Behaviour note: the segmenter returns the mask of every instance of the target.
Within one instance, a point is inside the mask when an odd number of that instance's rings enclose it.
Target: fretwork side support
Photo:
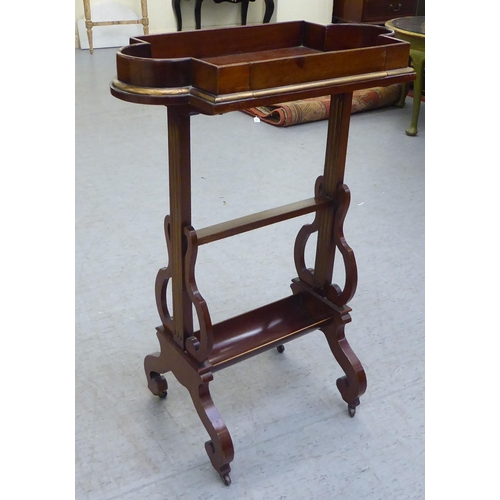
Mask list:
[[[321,194],[330,199],[334,199],[338,192],[338,186],[343,183],[345,167],[351,110],[352,93],[347,93],[332,95],[331,99],[323,180],[321,190]],[[324,292],[327,286],[331,284],[333,272],[335,253],[334,226],[336,209],[318,212],[318,230],[317,245],[314,272],[314,280],[315,288]]]
[[[185,271],[185,260],[187,248],[187,243],[184,233],[184,228],[191,225],[191,170],[190,147],[190,118],[189,111],[174,106],[168,108],[168,132],[169,178],[171,245],[171,253],[170,257],[172,265],[172,292],[174,327],[174,340],[184,351],[186,339],[193,335],[193,326],[192,305],[186,288]]]

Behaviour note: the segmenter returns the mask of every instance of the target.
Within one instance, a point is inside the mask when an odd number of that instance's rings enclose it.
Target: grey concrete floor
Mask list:
[[[407,137],[404,132],[410,122],[412,99],[402,109],[390,108],[352,115],[345,183],[353,194],[344,234],[358,259],[359,283],[346,336],[367,371],[368,387],[355,417],[350,419],[334,383],[343,374],[320,331],[288,343],[284,354],[270,351],[217,373],[211,385],[212,396],[231,433],[235,450],[229,489],[223,485],[203,450],[207,435],[184,388],[168,373],[169,393],[167,400],[156,399],[147,389],[142,364],[145,355],[158,350],[155,328],[159,323],[154,296],[155,273],[167,263],[162,221],[168,210],[166,108],[125,103],[110,96],[108,85],[115,74],[115,49],[99,49],[92,55],[76,50],[76,498],[80,500],[204,499],[329,500],[403,500],[424,498],[424,167],[425,103],[421,109],[418,137]],[[240,112],[214,117],[192,117],[192,158],[193,224],[196,228],[312,196],[315,178],[322,173],[327,121],[281,129],[257,122]],[[293,242],[299,228],[313,219],[307,216],[201,247],[196,268],[198,284],[215,322],[288,295],[290,279],[294,277]],[[342,269],[336,271],[342,285]]]

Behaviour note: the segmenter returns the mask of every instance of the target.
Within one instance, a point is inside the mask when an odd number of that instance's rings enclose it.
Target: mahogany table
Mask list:
[[[241,18],[241,24],[246,25],[249,2],[253,2],[256,0],[212,0],[216,3],[230,2],[231,3],[242,3]],[[182,30],[181,0],[172,0],[172,4],[176,18],[178,32]],[[264,14],[263,23],[269,23],[275,8],[274,0],[264,0],[266,8]],[[195,19],[196,29],[201,29],[201,9],[203,0],[196,0],[195,7]]]
[[[168,120],[169,180],[170,214],[166,216],[164,227],[169,260],[167,267],[159,270],[156,280],[156,299],[161,325],[156,329],[161,351],[145,357],[144,364],[149,390],[163,399],[167,394],[167,382],[163,374],[171,372],[188,391],[197,412],[210,437],[204,446],[212,464],[226,485],[230,484],[230,464],[235,456],[230,434],[210,395],[209,385],[217,371],[272,348],[283,351],[285,343],[317,329],[324,333],[333,355],[345,373],[336,384],[352,418],[366,388],[366,377],[363,367],[346,340],[344,328],[351,319],[348,304],[356,289],[357,269],[354,254],[343,236],[343,223],[349,206],[350,192],[343,182],[353,90],[410,81],[415,78],[414,70],[408,66],[409,44],[391,36],[394,32],[381,26],[342,24],[323,26],[302,21],[144,36],[131,39],[131,43],[117,52],[117,77],[111,82],[111,94],[128,102],[166,106]],[[196,230],[191,221],[190,156],[190,116],[198,113],[213,115],[279,102],[331,94],[324,173],[316,181],[312,198]],[[212,323],[208,307],[195,281],[195,265],[199,246],[305,214],[315,214],[313,222],[302,227],[297,235],[293,251],[297,275],[291,282],[291,295],[217,324]],[[305,248],[310,235],[317,233],[316,255],[313,270],[305,266]],[[345,283],[343,288],[332,282],[335,255],[344,261]],[[168,307],[167,290],[171,286],[172,310]],[[199,330],[193,328],[193,312],[198,318]]]

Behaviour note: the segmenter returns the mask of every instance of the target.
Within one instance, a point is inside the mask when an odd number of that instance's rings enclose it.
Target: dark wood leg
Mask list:
[[[234,448],[230,434],[210,395],[209,384],[213,379],[213,375],[210,365],[196,362],[188,355],[173,341],[171,333],[163,327],[158,327],[158,336],[162,352],[147,356],[145,360],[145,367],[150,390],[155,394],[162,396],[159,391],[164,390],[166,395],[167,384],[164,378],[159,374],[171,371],[179,382],[188,390],[200,419],[211,438],[205,444],[205,449],[214,468],[220,476],[225,484],[229,485],[231,481],[229,474],[231,469],[230,464],[234,458]]]
[[[174,328],[174,341],[185,351],[186,339],[193,335],[193,325],[192,306],[186,284],[185,276],[187,243],[184,233],[184,228],[191,225],[191,180],[190,149],[190,117],[187,111],[174,106],[168,108],[168,137],[169,159],[170,229],[170,243],[171,253],[170,257],[172,272],[172,293]]]
[[[241,23],[242,25],[246,25],[247,21],[247,16],[249,5],[249,1],[251,0],[242,0],[241,15]]]
[[[339,204],[338,199],[339,188],[343,185],[352,101],[352,93],[331,95],[331,105],[327,137],[327,142],[324,171],[323,177],[319,189],[324,196],[337,201],[335,210],[325,210],[317,213],[318,234],[314,272],[314,287],[325,295],[327,288],[331,285],[333,272],[336,243],[335,238],[335,219]]]
[[[266,9],[265,12],[264,16],[263,23],[269,23],[274,11],[275,6],[274,4],[274,0],[265,0]]]
[[[203,0],[196,0],[195,7],[195,17],[196,29],[201,29],[201,9]]]
[[[212,400],[209,390],[209,383],[213,378],[212,373],[206,373],[201,376],[199,381],[196,382],[188,389],[198,414],[211,439],[205,443],[205,449],[214,469],[218,472],[224,483],[228,486],[232,483],[229,474],[231,469],[230,464],[234,457],[234,449],[231,437],[227,428]]]
[[[331,350],[334,356],[346,375],[338,379],[336,383],[343,399],[348,405],[349,415],[353,417],[357,407],[360,403],[359,397],[366,391],[367,383],[365,372],[359,360],[352,350],[345,337],[344,330],[346,323],[350,322],[351,318],[347,311],[335,317],[333,321],[327,326],[321,329],[325,335]]]
[[[357,282],[357,270],[353,252],[347,244],[343,236],[343,224],[349,204],[350,196],[348,188],[343,184],[349,129],[352,93],[331,96],[331,101],[324,174],[320,189],[324,195],[335,200],[335,211],[325,211],[320,215],[318,223],[318,238],[314,276],[314,285],[320,293],[339,307],[339,313],[334,315],[332,323],[321,329],[326,337],[333,354],[347,376],[337,379],[337,386],[343,399],[347,402],[350,416],[354,416],[355,409],[359,404],[359,397],[366,391],[366,376],[361,364],[347,342],[344,332],[345,325],[351,320],[349,313],[350,309],[346,305],[354,294]],[[346,281],[344,289],[332,284],[334,257],[337,249],[343,257],[346,273]]]
[[[347,376],[337,379],[337,386],[343,399],[347,402],[350,416],[354,416],[356,407],[360,404],[359,397],[366,391],[366,377],[362,365],[350,347],[344,335],[345,325],[351,320],[347,304],[353,296],[357,285],[357,267],[353,252],[345,240],[343,233],[343,225],[350,202],[350,191],[343,182],[346,156],[352,93],[332,96],[328,130],[324,175],[316,180],[315,197],[326,196],[334,201],[333,209],[318,211],[313,223],[302,227],[297,236],[294,252],[295,263],[299,278],[292,287],[294,293],[304,290],[332,304],[332,320],[325,326],[321,328],[326,337],[332,352]],[[304,256],[307,240],[314,231],[318,233],[315,265],[315,269],[306,269]],[[338,251],[343,259],[345,270],[345,284],[343,289],[332,283],[335,254]]]
[[[182,17],[180,5],[180,0],[172,0],[172,4],[174,12],[176,17],[177,25],[177,31],[182,31]]]
[[[161,352],[145,356],[144,365],[148,386],[152,393],[161,397],[166,397],[168,386],[163,374],[171,371],[177,379],[189,392],[197,412],[210,437],[205,448],[213,466],[226,485],[230,484],[230,463],[234,457],[234,449],[230,435],[210,396],[209,383],[213,378],[211,367],[206,361],[208,355],[201,355],[210,350],[210,346],[201,334],[202,347],[199,352],[193,349],[193,301],[200,319],[200,324],[205,331],[211,329],[211,322],[204,301],[197,289],[194,274],[197,244],[194,231],[191,227],[190,124],[189,111],[180,107],[168,107],[168,118],[169,180],[170,214],[165,219],[165,233],[169,260],[168,267],[159,270],[156,281],[156,298],[158,309],[163,325],[157,328]],[[172,288],[173,316],[169,311],[166,299],[166,290],[171,282]]]
[[[153,394],[163,398],[167,396],[168,385],[166,379],[162,374],[167,373],[170,369],[168,359],[165,352],[158,352],[146,356],[144,362],[144,367],[148,384],[148,387]]]

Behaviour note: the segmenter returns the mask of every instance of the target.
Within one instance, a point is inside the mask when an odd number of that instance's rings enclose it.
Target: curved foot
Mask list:
[[[347,313],[336,318],[333,323],[322,329],[326,337],[332,352],[337,361],[346,375],[336,380],[336,385],[343,399],[348,405],[349,415],[354,416],[356,406],[360,404],[359,397],[365,392],[367,384],[364,370],[359,360],[352,350],[345,337],[344,332],[345,325],[351,318]]]
[[[211,439],[205,443],[205,449],[214,469],[217,471],[225,483],[227,478],[229,481],[230,463],[234,457],[234,449],[231,437],[228,430],[211,397],[208,386],[208,381],[213,377],[209,374],[206,382],[201,384],[189,391],[198,414]]]
[[[230,486],[231,484],[231,479],[229,475],[229,474],[222,475],[221,473],[221,478],[224,483],[226,486]]]
[[[150,371],[146,373],[148,383],[148,387],[152,394],[159,396],[161,399],[165,399],[167,396],[168,385],[166,380],[164,376],[154,371]]]
[[[283,353],[285,351],[285,347],[284,345],[280,345],[276,348],[278,352],[279,353]]]
[[[410,127],[405,131],[406,135],[411,136],[413,136],[412,137],[417,135],[418,131],[416,127]]]
[[[154,353],[145,357],[144,366],[148,387],[152,394],[156,395],[163,399],[167,396],[168,385],[166,380],[162,373],[166,373],[168,370],[165,360],[161,353]]]

